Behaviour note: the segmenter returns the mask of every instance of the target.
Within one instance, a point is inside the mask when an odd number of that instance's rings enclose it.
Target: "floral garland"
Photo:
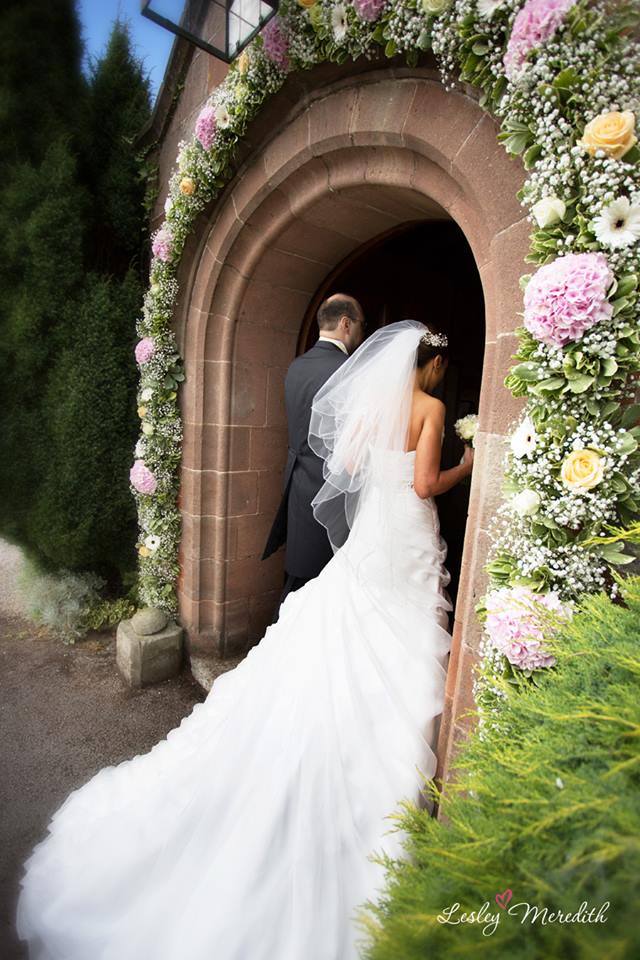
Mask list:
[[[481,105],[502,120],[499,138],[509,153],[521,155],[529,176],[518,195],[533,226],[529,260],[538,270],[522,279],[524,310],[516,362],[504,383],[514,395],[526,397],[526,409],[511,433],[505,458],[505,497],[493,524],[488,591],[475,610],[484,624],[484,655],[499,672],[533,672],[554,665],[542,642],[544,630],[568,617],[581,593],[606,589],[615,598],[618,588],[611,568],[634,559],[606,539],[607,525],[636,519],[640,502],[639,405],[625,406],[640,367],[640,297],[637,272],[640,235],[640,152],[637,145],[636,117],[640,116],[640,47],[630,34],[638,16],[625,0],[284,0],[278,13],[235,62],[198,117],[192,140],[181,143],[161,229],[153,237],[149,288],[138,324],[139,410],[143,428],[130,478],[139,513],[140,594],[145,602],[175,615],[180,525],[177,497],[182,434],[176,394],[185,374],[170,325],[177,292],[176,273],[184,243],[199,212],[216,197],[232,175],[236,144],[267,98],[280,88],[288,73],[326,61],[400,53],[414,66],[422,50],[433,50],[447,91],[459,81],[478,87]]]

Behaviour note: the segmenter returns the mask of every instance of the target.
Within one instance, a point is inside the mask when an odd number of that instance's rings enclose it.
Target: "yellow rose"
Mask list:
[[[147,546],[143,545],[138,548],[138,552],[140,556],[144,557],[148,557],[149,556],[151,552]]]
[[[195,192],[196,186],[194,180],[190,177],[183,177],[180,182],[179,187],[180,191],[183,195],[190,196]]]
[[[317,0],[298,0],[299,5],[306,9],[313,7],[317,2]]]
[[[583,147],[593,156],[598,149],[602,150],[609,156],[616,159],[620,159],[636,144],[635,127],[636,119],[634,113],[630,111],[611,111],[600,115],[591,120],[585,127],[582,139],[578,141],[578,145]]]
[[[249,70],[250,61],[248,51],[244,50],[240,55],[237,60],[238,68],[240,74],[244,74]]]
[[[147,408],[143,405],[142,405],[137,408],[137,412],[139,417],[142,418],[146,415],[147,411]]]
[[[573,490],[590,489],[598,484],[602,480],[604,472],[604,459],[594,450],[586,449],[572,451],[563,462],[561,470],[561,476],[564,483],[568,488]]]

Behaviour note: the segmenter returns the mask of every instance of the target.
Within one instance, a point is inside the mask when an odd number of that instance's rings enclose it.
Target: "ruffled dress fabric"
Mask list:
[[[17,917],[17,934],[28,942],[32,960],[356,960],[365,936],[355,917],[359,906],[383,888],[384,869],[369,858],[372,853],[402,854],[402,836],[390,818],[403,798],[417,801],[423,780],[434,775],[436,722],[443,708],[451,603],[446,587],[450,580],[435,502],[418,498],[411,486],[414,454],[379,454],[373,479],[346,544],[316,578],[287,597],[278,620],[236,668],[218,677],[206,699],[148,752],[102,770],[69,795],[50,820],[47,834],[26,860]],[[392,514],[388,516],[389,484],[394,492]],[[388,511],[380,523],[380,506]]]

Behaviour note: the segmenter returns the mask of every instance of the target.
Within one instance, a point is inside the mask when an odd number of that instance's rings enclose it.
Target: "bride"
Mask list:
[[[445,405],[429,393],[444,376],[448,356],[447,337],[408,319],[377,330],[329,379],[314,398],[308,442],[324,462],[325,483],[313,503],[315,516],[326,526],[336,553],[319,576],[285,598],[278,620],[236,668],[218,677],[206,699],[147,753],[102,769],[68,796],[50,820],[47,834],[26,859],[17,912],[17,935],[28,942],[30,960],[355,960],[359,954],[357,909],[383,888],[384,872],[370,854],[401,855],[401,835],[389,819],[402,797],[419,801],[424,779],[434,776],[436,724],[443,707],[451,602],[446,587],[450,580],[434,499],[472,471],[473,451],[468,447],[459,466],[439,471]]]

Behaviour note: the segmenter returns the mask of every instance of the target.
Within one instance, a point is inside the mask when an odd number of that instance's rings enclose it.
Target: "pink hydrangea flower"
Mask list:
[[[607,299],[607,292],[615,278],[604,253],[589,253],[567,254],[540,268],[527,284],[524,296],[524,325],[532,335],[545,344],[560,346],[579,339],[592,326],[611,317],[613,309],[612,305]]]
[[[378,19],[385,5],[386,0],[353,0],[356,11],[360,18],[366,21],[372,22]]]
[[[544,647],[544,635],[548,628],[542,617],[542,610],[552,610],[562,619],[568,619],[572,612],[570,605],[562,602],[556,592],[540,594],[523,585],[496,589],[488,594],[485,602],[487,613],[485,628],[492,646],[506,657],[511,664],[523,670],[532,670],[551,666],[556,662],[555,658]]]
[[[133,487],[139,492],[145,494],[151,494],[155,493],[157,486],[157,481],[152,471],[147,468],[143,460],[137,459],[130,471],[130,481]]]
[[[156,349],[155,342],[152,337],[146,337],[137,342],[135,349],[135,356],[138,364],[143,364],[149,361],[154,354]]]
[[[288,71],[289,67],[289,62],[288,51],[289,47],[288,40],[281,18],[276,15],[269,20],[261,32],[263,40],[265,55],[284,72]]]
[[[164,262],[170,261],[172,253],[172,238],[171,234],[167,228],[163,227],[156,233],[152,242],[152,251],[155,257]]]
[[[217,126],[217,122],[214,107],[209,105],[204,107],[199,114],[195,126],[195,135],[205,150],[209,150],[212,146]]]
[[[531,50],[540,46],[550,39],[562,23],[566,12],[575,4],[576,0],[528,0],[515,18],[503,62],[506,74],[510,80],[514,80],[526,64],[527,55]]]

